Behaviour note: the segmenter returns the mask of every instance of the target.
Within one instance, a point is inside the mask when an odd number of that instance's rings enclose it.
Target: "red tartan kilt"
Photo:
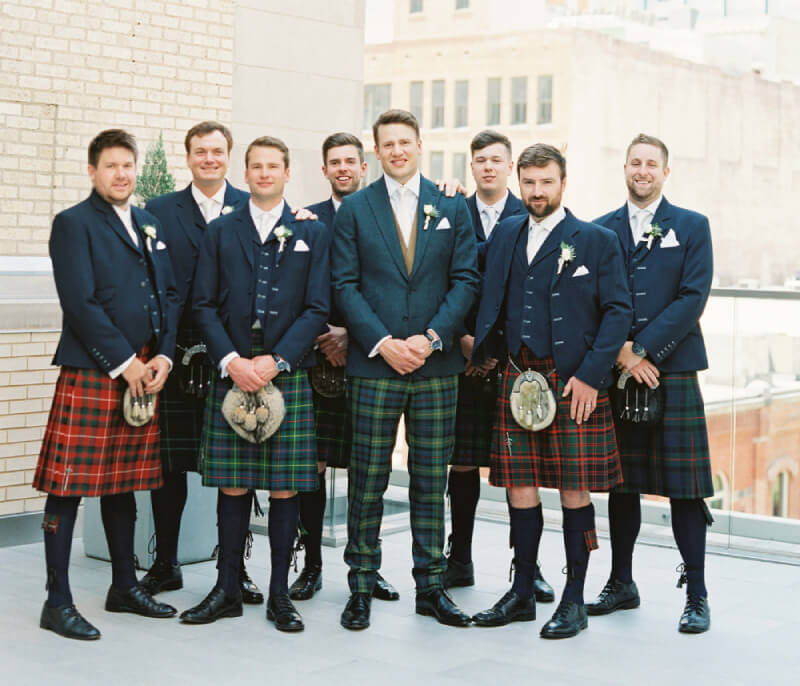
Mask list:
[[[514,419],[510,407],[509,396],[518,373],[510,363],[504,369],[490,456],[490,484],[503,487],[546,487],[564,490],[606,491],[623,482],[610,402],[607,391],[603,388],[598,394],[598,404],[588,421],[578,425],[569,416],[571,397],[562,398],[565,383],[557,376],[552,358],[538,359],[523,345],[520,369],[530,368],[543,374],[553,390],[558,404],[555,418],[550,426],[540,431],[532,432],[522,428]]]
[[[62,367],[57,381],[52,405],[33,481],[34,488],[57,496],[98,496],[160,488],[163,484],[159,445],[158,404],[155,418],[141,427],[132,427],[125,422],[121,409],[125,383],[121,378],[113,379],[99,370]]]

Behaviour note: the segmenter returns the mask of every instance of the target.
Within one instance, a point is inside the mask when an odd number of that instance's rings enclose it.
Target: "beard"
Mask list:
[[[651,200],[653,200],[658,197],[661,191],[661,186],[654,183],[650,187],[650,191],[644,192],[637,188],[634,179],[626,179],[626,184],[631,197],[640,202]]]
[[[530,215],[536,219],[540,220],[550,215],[557,210],[561,203],[561,195],[559,194],[558,196],[547,201],[543,208],[536,210],[532,201],[530,203],[526,200],[525,205]]]

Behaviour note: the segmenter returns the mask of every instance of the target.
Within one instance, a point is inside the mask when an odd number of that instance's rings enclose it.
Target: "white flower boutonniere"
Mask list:
[[[148,251],[152,252],[152,241],[156,239],[157,235],[157,231],[155,226],[150,224],[142,225],[142,232],[145,234]]]
[[[284,226],[281,225],[274,229],[274,235],[278,238],[279,242],[279,253],[282,253],[284,249],[286,241],[293,235],[292,231]]]
[[[221,215],[226,215],[232,212],[233,211],[233,207],[229,205],[225,205],[221,210]]]
[[[650,250],[653,242],[655,238],[661,238],[663,235],[662,229],[660,228],[658,224],[651,224],[648,229],[644,234],[645,237],[647,237],[647,249]]]
[[[439,210],[434,206],[430,204],[426,204],[423,208],[423,212],[426,218],[423,228],[423,231],[427,231],[428,229],[431,218],[436,219],[440,216]]]
[[[563,267],[575,259],[576,254],[574,246],[561,241],[560,248],[560,254],[558,260],[558,266],[557,273],[561,274]]]

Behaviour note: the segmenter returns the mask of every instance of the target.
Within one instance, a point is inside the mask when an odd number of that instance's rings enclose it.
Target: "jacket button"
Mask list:
[[[140,282],[140,286],[143,287],[147,286],[146,285],[146,280],[145,282],[144,280]]]
[[[148,306],[146,303],[143,307],[144,311],[147,311],[148,310]]]

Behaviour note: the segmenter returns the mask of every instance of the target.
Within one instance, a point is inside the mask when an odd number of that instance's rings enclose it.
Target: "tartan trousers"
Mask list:
[[[348,541],[343,558],[350,568],[348,579],[351,592],[371,593],[381,563],[380,530],[383,511],[383,495],[388,486],[393,448],[400,417],[405,414],[406,439],[409,447],[408,465],[410,517],[412,536],[413,574],[418,592],[424,592],[439,586],[447,563],[444,556],[444,495],[446,487],[448,463],[453,452],[458,383],[458,376],[441,377],[379,378],[351,377],[348,389],[352,421],[352,447],[348,493]]]

